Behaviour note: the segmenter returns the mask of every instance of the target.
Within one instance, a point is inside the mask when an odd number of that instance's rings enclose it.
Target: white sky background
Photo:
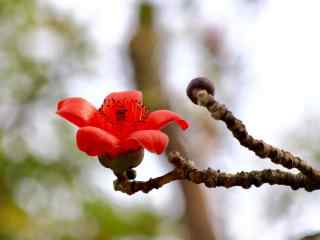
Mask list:
[[[244,79],[245,86],[242,86],[241,101],[238,109],[233,109],[247,125],[251,133],[271,143],[284,146],[282,141],[284,136],[305,118],[320,111],[318,103],[320,99],[319,86],[320,69],[319,65],[320,47],[320,0],[265,0],[261,6],[253,11],[252,7],[242,7],[238,0],[233,1],[223,0],[198,1],[201,9],[193,21],[205,24],[218,23],[225,27],[230,47],[235,49],[245,60]],[[81,96],[98,105],[108,92],[133,88],[129,85],[128,74],[124,71],[123,56],[119,56],[115,48],[123,46],[130,34],[134,11],[133,6],[139,1],[64,0],[66,1],[51,1],[64,11],[70,11],[82,23],[87,24],[101,54],[101,58],[97,63],[97,73],[94,79],[75,79],[76,85],[70,86],[70,95]],[[263,187],[247,191],[241,189],[225,190],[210,190],[225,199],[221,206],[228,214],[226,221],[226,230],[232,239],[282,239],[306,232],[320,229],[320,222],[317,218],[320,208],[313,204],[308,207],[304,206],[298,215],[290,215],[292,221],[269,222],[263,219],[263,201],[271,188]],[[177,191],[173,186],[166,187],[147,196],[140,194],[131,198],[113,191],[111,180],[103,171],[98,171],[94,178],[98,179],[99,187],[120,204],[146,204],[161,211],[165,209],[172,200],[171,191]],[[183,59],[183,63],[189,66],[179,68],[169,66],[168,79],[176,79],[175,90],[184,94],[184,90],[189,80],[198,74],[197,57],[188,51],[188,43],[183,41],[177,46],[173,46],[173,59]],[[261,165],[255,162],[262,162],[242,148],[230,138],[231,149],[221,158],[226,168],[233,171],[240,170],[248,170]],[[180,1],[171,1],[164,4],[156,1],[158,5],[165,9],[161,23],[174,32],[183,32],[187,16],[175,7]],[[159,174],[159,166],[156,162],[164,159],[154,159],[149,153],[142,167],[148,171],[139,170],[139,176],[146,178]],[[285,188],[280,188],[274,194],[282,192]],[[312,198],[317,196],[312,193],[307,197]],[[293,228],[288,235],[288,226]]]

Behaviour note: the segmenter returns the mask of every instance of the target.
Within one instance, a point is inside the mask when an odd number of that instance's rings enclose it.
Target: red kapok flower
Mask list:
[[[98,110],[91,104],[83,98],[75,97],[63,99],[57,103],[57,114],[66,119],[80,128],[76,135],[77,145],[80,150],[86,153],[90,156],[107,156],[111,159],[124,154],[135,152],[145,149],[158,154],[162,153],[165,149],[169,140],[167,135],[159,130],[174,121],[183,129],[188,128],[188,123],[177,114],[167,110],[160,110],[152,112],[148,112],[142,102],[142,93],[139,91],[125,91],[121,92],[115,92],[108,95],[105,99],[103,104]]]

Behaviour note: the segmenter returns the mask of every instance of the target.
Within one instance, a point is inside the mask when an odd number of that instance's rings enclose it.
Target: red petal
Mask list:
[[[72,123],[80,127],[86,126],[89,125],[90,121],[97,112],[97,109],[90,103],[84,99],[82,98],[77,97],[73,97],[71,98],[67,98],[62,100],[58,102],[57,107],[57,114],[66,119]]]
[[[151,112],[148,116],[146,120],[146,125],[147,123],[148,128],[156,129],[160,129],[164,127],[170,123],[174,121],[183,129],[185,129],[189,127],[189,125],[187,121],[183,119],[177,114],[173,112],[166,110],[159,110],[157,111]]]
[[[129,142],[135,141],[143,147],[152,152],[159,154],[163,152],[167,146],[169,141],[169,140],[168,136],[160,131],[156,130],[140,130],[142,131],[138,131],[134,132],[128,137],[126,145],[131,144],[133,144]]]
[[[119,148],[119,141],[116,137],[105,131],[101,129],[95,127],[87,126],[89,127],[84,127],[79,129],[76,136],[77,144],[78,148],[82,151],[86,153],[90,156],[96,156],[105,153],[110,154],[108,155],[113,156],[117,155]]]
[[[125,100],[136,101],[140,103],[142,103],[142,93],[140,91],[132,90],[131,91],[127,91],[115,92],[111,93],[106,97],[105,101],[112,99],[116,101],[121,101]]]

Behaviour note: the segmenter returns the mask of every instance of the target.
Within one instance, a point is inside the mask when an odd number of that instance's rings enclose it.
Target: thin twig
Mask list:
[[[214,96],[208,93],[205,89],[196,88],[192,90],[192,94],[197,104],[207,108],[207,109],[211,114],[214,119],[223,121],[236,139],[240,142],[241,145],[247,148],[252,151],[261,158],[268,158],[274,163],[279,164],[288,169],[296,168],[297,169],[306,176],[315,181],[320,183],[320,172],[311,167],[311,166],[300,158],[287,151],[278,148],[266,143],[262,140],[258,140],[251,136],[248,132],[245,126],[242,121],[235,117],[231,111],[224,105],[215,100]]]
[[[194,167],[192,162],[185,159],[178,153],[176,152],[170,154],[170,162],[174,164],[175,169],[162,176],[145,181],[129,181],[128,179],[116,180],[114,185],[115,190],[123,192],[131,195],[140,191],[147,193],[154,189],[158,189],[163,186],[171,182],[178,180],[187,180],[197,184],[204,183],[208,188],[223,187],[228,188],[238,186],[246,189],[252,186],[259,187],[264,184],[290,186],[293,190],[304,189],[308,191],[320,190],[320,184],[313,181],[299,172],[299,174],[294,174],[278,170],[273,170],[269,169],[260,171],[242,172],[233,174],[222,172],[218,170],[214,170],[209,168],[205,170],[199,170]]]

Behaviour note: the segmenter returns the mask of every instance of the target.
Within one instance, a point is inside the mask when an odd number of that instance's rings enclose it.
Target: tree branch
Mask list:
[[[293,190],[304,189],[309,192],[320,189],[320,172],[313,168],[300,158],[287,151],[278,148],[266,143],[262,140],[257,140],[248,133],[245,125],[237,118],[233,114],[227,107],[214,99],[214,88],[212,84],[208,79],[202,78],[196,78],[191,81],[187,89],[187,94],[192,102],[207,108],[214,119],[223,121],[236,139],[245,147],[252,151],[261,158],[268,158],[274,163],[279,164],[288,169],[296,168],[301,173],[295,174],[279,170],[265,169],[267,170],[244,172],[244,171],[233,174],[222,172],[219,170],[214,170],[209,168],[205,170],[198,170],[191,161],[185,159],[177,152],[170,153],[169,160],[175,167],[175,169],[162,176],[145,181],[131,181],[127,178],[118,178],[114,183],[115,190],[123,192],[130,195],[140,191],[147,193],[154,189],[157,189],[167,184],[176,180],[187,180],[197,184],[204,183],[208,188],[221,187],[228,188],[238,186],[246,189],[252,186],[259,187],[264,184],[290,186]]]
[[[250,135],[242,121],[235,117],[231,111],[224,105],[215,100],[214,95],[214,88],[211,82],[204,78],[196,78],[190,82],[187,90],[187,94],[193,102],[206,108],[214,119],[223,121],[236,139],[240,142],[241,145],[252,151],[261,158],[269,158],[274,163],[279,164],[288,169],[296,168],[297,169],[306,176],[319,183],[320,181],[320,172],[314,169],[299,157],[287,151],[275,147],[266,143],[262,140],[258,140]]]
[[[131,195],[140,191],[147,193],[154,189],[158,189],[163,186],[171,182],[178,180],[186,180],[198,184],[204,183],[208,188],[223,187],[228,188],[238,186],[247,189],[253,186],[259,187],[264,184],[290,186],[293,190],[304,189],[308,191],[320,190],[320,184],[313,181],[299,172],[299,174],[294,174],[278,170],[265,169],[261,171],[241,172],[233,174],[222,172],[218,170],[214,170],[209,168],[205,170],[199,170],[194,167],[192,162],[185,159],[177,152],[172,152],[169,157],[169,161],[175,166],[175,169],[162,176],[145,181],[130,181],[127,179],[116,180],[114,183],[115,190]]]

